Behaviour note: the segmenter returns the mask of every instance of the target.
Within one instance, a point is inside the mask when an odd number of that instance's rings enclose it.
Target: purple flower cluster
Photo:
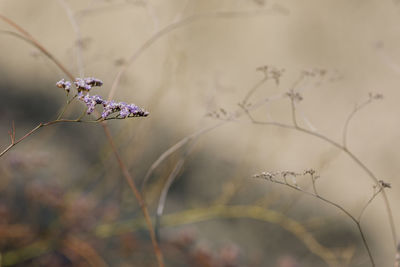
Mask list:
[[[103,83],[101,80],[91,77],[87,77],[89,78],[76,78],[74,82],[74,84],[79,92],[82,91],[90,91],[92,87],[96,86],[100,86],[99,87],[103,85]]]
[[[134,104],[128,104],[124,102],[107,101],[96,95],[91,96],[88,92],[95,86],[102,86],[103,82],[101,80],[91,77],[86,78],[75,78],[74,84],[78,92],[78,99],[85,103],[87,107],[87,114],[91,114],[94,110],[97,104],[103,106],[102,118],[105,119],[110,115],[119,111],[118,118],[135,117],[146,117],[150,113],[142,109]],[[70,81],[66,81],[63,79],[56,83],[56,87],[62,88],[69,93],[72,85]]]
[[[71,88],[71,83],[70,81],[66,81],[63,79],[59,81],[56,84],[56,86],[63,89],[67,92],[69,93]]]
[[[74,84],[78,92],[85,91],[90,91],[92,87],[97,86],[102,86],[103,82],[100,80],[92,77],[88,77],[86,78],[76,78],[74,82]],[[66,81],[63,79],[56,83],[56,87],[62,88],[69,93],[72,85],[70,81]]]
[[[134,104],[128,104],[124,102],[116,102],[112,100],[108,101],[103,99],[97,95],[91,96],[88,94],[84,95],[82,92],[78,93],[78,98],[85,103],[88,109],[86,114],[91,114],[94,110],[96,105],[102,105],[103,107],[102,118],[105,119],[110,115],[116,112],[119,112],[118,116],[121,118],[125,118],[130,116],[133,117],[146,117],[150,113],[142,109]]]
[[[87,114],[91,114],[94,110],[96,105],[99,104],[103,104],[104,102],[104,101],[101,97],[97,95],[91,96],[89,94],[83,95],[82,91],[81,93],[80,91],[78,94],[78,99],[84,102],[88,108],[87,113]]]

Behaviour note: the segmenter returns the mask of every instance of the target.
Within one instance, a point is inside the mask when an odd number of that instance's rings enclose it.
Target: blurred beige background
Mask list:
[[[318,132],[340,141],[345,120],[356,105],[367,99],[369,92],[382,93],[385,99],[374,102],[356,115],[349,127],[348,143],[350,148],[379,178],[391,183],[393,188],[387,191],[394,213],[395,222],[400,225],[398,176],[400,172],[399,131],[400,33],[400,6],[394,1],[361,0],[331,1],[312,0],[296,1],[205,0],[135,1],[0,0],[0,12],[22,26],[59,59],[78,77],[79,73],[76,57],[76,29],[81,38],[84,74],[102,79],[105,85],[96,92],[106,97],[118,72],[132,54],[157,32],[171,24],[196,14],[204,15],[162,35],[132,63],[122,77],[114,98],[119,101],[132,102],[149,110],[151,115],[146,119],[110,123],[119,145],[134,173],[139,169],[137,177],[142,177],[149,166],[164,151],[182,138],[218,121],[213,118],[205,117],[207,113],[222,108],[230,112],[239,110],[237,104],[263,76],[256,68],[267,64],[286,69],[278,87],[271,81],[261,87],[250,101],[255,102],[261,98],[286,92],[303,70],[314,68],[325,69],[333,81],[326,79],[319,85],[315,85],[317,78],[301,88],[304,99],[299,105],[299,123],[307,128],[306,118]],[[166,212],[179,209],[182,200],[203,204],[219,196],[222,186],[235,178],[242,179],[241,199],[245,202],[254,194],[262,195],[272,188],[280,194],[278,198],[286,199],[297,193],[287,188],[247,178],[262,171],[294,170],[299,172],[312,167],[322,176],[318,182],[320,194],[357,214],[362,206],[371,197],[373,184],[366,174],[345,155],[327,143],[295,131],[251,124],[244,116],[202,136],[188,160],[189,180],[182,194],[175,193],[167,202]],[[0,39],[0,73],[2,96],[10,88],[19,88],[13,95],[49,95],[61,104],[65,95],[53,84],[65,76],[35,48],[16,38],[1,34]],[[364,215],[363,224],[379,266],[392,266],[394,250],[383,201],[380,195],[369,207]],[[39,144],[41,136],[37,134],[14,151],[30,151],[40,149],[49,154],[56,153],[63,159],[55,173],[63,174],[70,164],[79,165],[85,157],[64,144],[55,142],[56,136],[46,143],[48,148]],[[296,212],[312,217],[320,214],[346,222],[357,235],[356,230],[340,212],[311,198],[303,197],[289,216],[297,217]],[[290,123],[290,103],[286,97],[254,112],[258,118]],[[0,116],[1,145],[5,147],[8,143],[7,131],[11,121],[15,120],[21,134],[33,126],[11,111]],[[102,140],[104,132],[98,127],[86,134],[84,128],[78,138]],[[245,14],[231,17],[206,17],[216,11],[237,11]],[[72,26],[68,16],[68,10],[75,15],[78,28]],[[160,188],[156,187],[148,197],[156,199]],[[2,111],[12,107],[10,102],[2,102]],[[12,30],[7,24],[0,22],[0,30]],[[142,152],[146,159],[143,163],[138,163]],[[191,168],[196,162],[200,167]],[[40,109],[40,104],[31,108]]]

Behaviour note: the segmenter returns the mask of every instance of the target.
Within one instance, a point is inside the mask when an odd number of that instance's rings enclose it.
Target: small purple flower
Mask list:
[[[56,86],[63,89],[67,92],[69,93],[70,91],[71,86],[71,82],[70,81],[66,81],[63,79],[62,79],[56,83]]]
[[[148,116],[148,112],[143,110],[137,106],[133,104],[128,104],[124,102],[119,102],[119,103],[112,101],[105,101],[104,103],[103,101],[104,110],[103,108],[102,118],[105,119],[110,115],[115,112],[119,112],[119,117],[124,118],[131,116],[129,115],[136,116]]]
[[[130,115],[131,113],[129,109],[127,108],[129,107],[123,106],[120,111],[119,115],[123,118],[124,118]]]
[[[97,95],[91,96],[89,94],[83,95],[82,91],[81,93],[80,91],[78,94],[78,99],[82,100],[86,105],[88,107],[87,114],[91,114],[94,110],[96,105],[99,104],[103,104],[106,102],[101,97]]]
[[[149,115],[149,112],[146,111],[142,109],[134,104],[131,104],[127,105],[127,106],[129,110],[131,115],[132,114],[134,116],[141,116],[145,117]]]
[[[95,95],[94,97],[93,95],[93,101],[97,102],[95,103],[98,104],[104,104],[106,101],[102,99],[99,95]]]
[[[92,87],[97,86],[102,86],[103,82],[99,79],[92,77],[88,77],[86,78],[76,78],[74,82],[74,84],[78,92],[85,91],[90,91]],[[71,83],[70,81],[66,81],[63,79],[56,83],[56,86],[64,89],[68,92],[69,92],[71,87]]]
[[[131,114],[135,115],[142,110],[137,106],[133,104],[131,104],[127,105],[127,106]]]
[[[106,101],[103,103],[103,107],[102,118],[104,119],[106,118],[116,110],[118,106],[118,104],[111,100],[112,101]]]
[[[83,90],[84,91],[91,91],[89,90],[93,87],[92,86],[86,83],[84,79],[78,78],[76,78],[74,84],[76,87],[78,91],[79,92]]]
[[[84,96],[82,92],[78,92],[77,96],[79,100],[83,100]]]

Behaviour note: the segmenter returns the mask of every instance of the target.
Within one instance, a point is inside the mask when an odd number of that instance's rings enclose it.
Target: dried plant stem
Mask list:
[[[161,217],[163,214],[164,209],[168,193],[171,186],[182,169],[185,162],[185,158],[186,157],[182,156],[175,165],[174,168],[168,177],[166,182],[165,183],[161,192],[157,207],[155,219],[155,230],[157,239],[160,240],[160,236],[159,232]]]
[[[356,113],[366,106],[372,102],[372,98],[370,96],[370,98],[361,104],[355,107],[353,111],[350,113],[345,122],[345,123],[342,134],[342,143],[343,147],[347,147],[347,139],[348,127],[350,123],[350,122]]]
[[[123,175],[125,179],[136,198],[142,210],[145,220],[147,226],[149,231],[151,240],[157,260],[160,267],[164,265],[163,256],[159,247],[149,213],[145,202],[135,184],[126,166],[123,162],[121,158],[113,141],[110,131],[105,122],[103,122],[102,125],[106,134],[108,140],[114,153]]]
[[[265,179],[268,181],[278,184],[284,185],[289,187],[295,190],[316,198],[330,205],[335,207],[341,211],[345,214],[353,221],[357,228],[359,232],[362,239],[363,244],[367,252],[372,266],[375,267],[375,262],[368,244],[366,238],[362,229],[360,220],[355,217],[348,211],[340,205],[329,200],[321,196],[317,193],[316,185],[315,181],[317,181],[312,173],[310,173],[313,186],[313,193],[304,190],[300,188],[297,184],[293,185],[287,182],[286,178],[285,180],[285,174],[283,177],[283,181],[276,180],[273,176],[269,176]],[[372,198],[367,204],[372,203],[370,202],[374,199]],[[296,174],[299,175],[301,174]]]
[[[244,115],[244,112],[240,112],[214,125],[201,129],[190,135],[185,137],[181,140],[162,153],[158,159],[153,163],[147,172],[143,180],[141,187],[141,191],[144,196],[145,194],[145,187],[149,179],[156,168],[167,158],[182,147],[190,142],[190,146],[184,154],[176,164],[174,168],[163,187],[161,193],[159,200],[158,205],[156,216],[156,226],[155,224],[156,234],[157,238],[159,238],[158,231],[159,226],[159,222],[163,213],[164,208],[166,200],[170,187],[183,166],[185,159],[190,152],[193,147],[195,141],[199,138],[204,134],[215,129],[220,127]],[[264,77],[263,79],[259,81],[256,85],[251,88],[247,96],[250,97],[252,93],[268,80]],[[253,109],[260,107],[264,103],[275,98],[268,98],[260,101],[251,107]],[[246,100],[239,105],[246,105]]]
[[[384,200],[386,209],[388,216],[389,221],[393,240],[395,249],[397,246],[397,235],[392,210],[385,190],[383,188],[382,190],[382,196]],[[379,182],[377,176],[356,156],[350,151],[347,148],[343,148],[343,151],[359,166],[363,169],[374,182],[378,184]]]
[[[169,175],[162,189],[159,200],[156,213],[155,225],[155,229],[157,236],[158,240],[160,238],[158,233],[160,224],[161,218],[163,214],[166,201],[169,190],[171,186],[182,169],[184,165],[186,159],[193,149],[195,144],[195,141],[201,136],[198,136],[186,149],[182,156],[180,158],[175,165],[172,171]]]
[[[104,119],[101,118],[96,120],[82,120],[82,114],[79,118],[75,119],[58,119],[44,123],[40,123],[35,127],[25,134],[25,135],[18,139],[16,139],[15,135],[16,135],[14,123],[13,123],[11,131],[9,132],[11,140],[11,144],[5,148],[1,153],[0,151],[0,158],[12,148],[30,136],[41,128],[44,127],[60,123],[70,122],[79,123],[97,123],[108,120],[115,119],[120,119],[122,118],[115,117]],[[83,114],[84,115],[86,114],[86,110]]]
[[[298,126],[296,115],[296,112],[295,101],[293,97],[291,97],[290,100],[291,105],[292,119],[293,124],[295,127],[299,127]],[[292,92],[293,94],[293,91]]]
[[[248,102],[249,98],[253,95],[255,91],[263,85],[269,78],[270,77],[266,76],[265,77],[255,84],[247,93],[242,102],[245,107]]]
[[[164,265],[162,253],[158,245],[154,232],[148,210],[139,191],[138,191],[128,170],[122,161],[120,156],[115,146],[110,132],[106,123],[102,123],[103,128],[106,134],[108,140],[112,148],[115,156],[123,173],[125,178],[132,190],[136,198],[140,205],[147,224],[151,239],[153,247],[157,260],[159,266],[163,267]],[[36,47],[48,57],[52,61],[72,80],[74,80],[74,76],[46,49],[38,42],[27,32],[22,28],[14,22],[8,18],[0,14],[0,19],[2,20],[14,28],[24,36],[30,43]],[[75,120],[58,120],[44,124],[42,122],[36,127],[26,134],[23,138],[18,140],[14,142],[2,152],[1,151],[0,157],[18,143],[20,142],[40,128],[46,126],[59,122],[66,121],[77,121]],[[98,120],[94,122],[98,122]]]
[[[352,152],[342,145],[324,135],[321,134],[296,125],[295,126],[277,122],[268,122],[258,121],[253,118],[248,110],[245,109],[245,111],[248,116],[253,124],[274,126],[282,128],[290,129],[298,131],[304,133],[308,135],[313,136],[326,142],[341,150],[357,164],[368,176],[375,184],[379,184],[379,180],[375,174]],[[397,246],[397,235],[392,210],[386,193],[384,189],[382,189],[382,195],[388,216],[388,218],[392,235],[393,242],[395,247]]]
[[[361,211],[357,219],[359,221],[361,221],[361,218],[363,214],[366,209],[375,198],[383,189],[382,187],[379,187],[379,190],[376,191],[364,206]]]
[[[75,99],[76,99],[77,95],[74,96],[70,99],[68,99],[68,95],[67,94],[67,99],[66,103],[61,110],[61,111],[57,117],[57,120],[62,118],[62,117],[66,111],[71,102]],[[79,117],[82,118],[82,117],[83,116]]]
[[[295,99],[295,90],[300,83],[304,80],[305,76],[303,72],[292,86],[289,91],[289,95],[291,106],[291,113],[293,125],[296,127],[298,127],[296,112]]]
[[[166,159],[171,155],[184,146],[190,142],[209,132],[237,119],[244,115],[247,111],[255,109],[260,107],[267,102],[281,98],[285,95],[280,93],[279,95],[268,98],[261,100],[254,104],[250,108],[246,108],[244,112],[243,111],[239,112],[233,116],[217,123],[213,125],[205,127],[195,132],[194,133],[183,138],[169,148],[160,155],[153,163],[147,172],[144,178],[141,187],[141,191],[144,195],[146,184],[157,167]],[[250,90],[252,93],[263,84],[267,81],[264,77],[254,86]],[[252,94],[250,92],[249,96]],[[245,105],[244,103],[240,105]]]
[[[318,195],[314,195],[314,196],[323,201],[333,206],[334,206],[346,214],[355,224],[356,225],[362,239],[364,246],[367,251],[372,266],[375,267],[375,262],[370,249],[363,231],[361,226],[361,222],[352,215],[346,210],[344,208],[337,204]]]
[[[30,34],[17,24],[8,18],[1,14],[0,15],[0,19],[2,20],[14,28],[19,32],[31,43],[50,59],[50,60],[56,64],[58,68],[59,68],[72,80],[76,79],[75,78],[72,74],[72,73],[67,70],[61,62],[57,60],[54,56],[37,41]]]
[[[40,124],[31,130],[22,137],[19,139],[15,140],[15,130],[12,130],[12,133],[10,134],[11,138],[11,144],[7,147],[0,153],[0,157],[1,157],[13,147],[28,137],[40,128],[44,126],[43,125],[41,122]]]
[[[161,154],[157,160],[153,163],[147,172],[142,182],[141,187],[141,191],[143,195],[144,193],[146,184],[154,171],[163,161],[179,149],[191,141],[192,141],[204,134],[223,125],[227,123],[227,121],[223,121],[211,126],[201,129],[190,135],[183,138]]]

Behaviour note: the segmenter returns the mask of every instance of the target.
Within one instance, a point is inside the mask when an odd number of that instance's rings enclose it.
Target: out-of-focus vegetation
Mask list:
[[[0,157],[0,266],[158,266],[150,232],[154,232],[165,266],[370,266],[372,259],[377,267],[395,265],[400,216],[398,212],[399,134],[398,114],[400,53],[398,46],[400,7],[396,1],[274,1],[246,0],[214,1],[176,0],[172,1],[84,0],[2,0],[0,7],[0,42],[0,153],[10,145],[10,135],[20,138],[40,124],[56,120],[66,102],[65,92],[54,84],[62,78],[71,79],[55,62],[54,57],[74,77],[98,77],[105,85],[90,92],[103,97],[136,104],[151,112],[148,117],[107,121],[106,129],[99,123],[61,122],[38,129]],[[76,118],[87,108],[80,101],[73,101],[62,115],[66,118]],[[135,183],[140,196],[133,194],[129,179]]]

